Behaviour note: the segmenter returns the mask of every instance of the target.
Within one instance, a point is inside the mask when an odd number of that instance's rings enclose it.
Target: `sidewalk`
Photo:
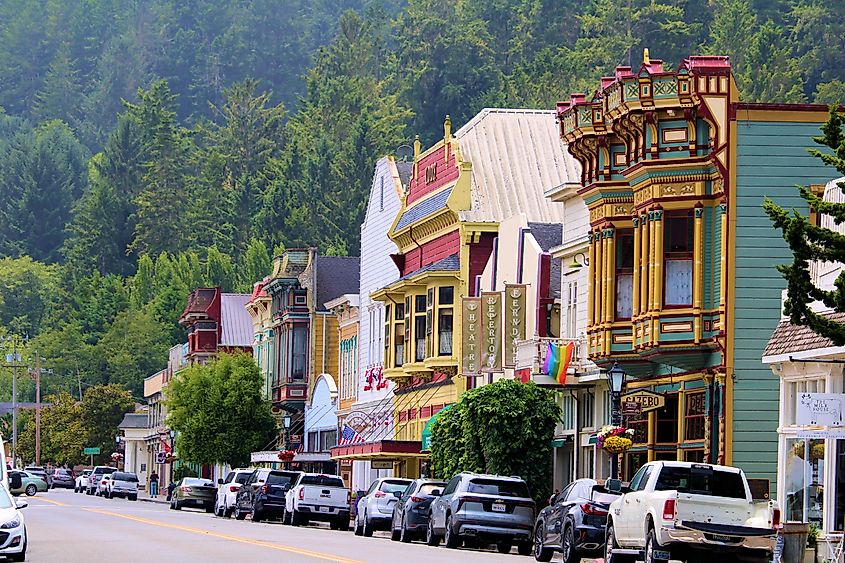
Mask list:
[[[139,501],[155,503],[162,504],[169,504],[165,497],[159,496],[157,498],[153,498],[149,496],[139,496],[138,499]]]

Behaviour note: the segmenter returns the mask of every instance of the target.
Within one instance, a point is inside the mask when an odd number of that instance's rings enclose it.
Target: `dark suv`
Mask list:
[[[393,507],[391,530],[391,539],[397,541],[410,542],[413,538],[422,539],[428,526],[430,506],[434,499],[441,495],[447,483],[430,479],[421,478],[415,480],[407,487]]]
[[[442,537],[447,548],[457,548],[464,542],[480,546],[495,543],[500,553],[509,553],[516,543],[519,555],[529,555],[533,552],[532,535],[536,507],[525,482],[521,478],[463,472],[452,478],[444,489],[443,494],[432,502],[426,538],[429,545],[438,545]]]
[[[63,468],[58,468],[53,471],[51,488],[58,488],[58,487],[74,489],[75,487],[75,476],[71,470]]]
[[[256,469],[239,489],[235,501],[234,514],[236,519],[243,520],[247,514],[252,514],[252,522],[259,522],[265,519],[284,516],[285,507],[285,495],[301,472],[266,469]]]

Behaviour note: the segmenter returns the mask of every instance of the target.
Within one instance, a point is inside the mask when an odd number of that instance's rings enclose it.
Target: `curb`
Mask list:
[[[170,503],[166,500],[155,499],[148,497],[139,497],[138,500],[144,502],[154,503],[159,504],[168,504]]]

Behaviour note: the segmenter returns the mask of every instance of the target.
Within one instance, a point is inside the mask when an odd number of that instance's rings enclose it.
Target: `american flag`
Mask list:
[[[342,445],[357,444],[365,442],[360,434],[356,432],[353,428],[348,425],[344,424],[343,430],[338,441],[338,445],[344,446]]]

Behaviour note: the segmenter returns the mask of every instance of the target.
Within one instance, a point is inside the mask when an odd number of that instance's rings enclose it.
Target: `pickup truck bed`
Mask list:
[[[332,529],[348,530],[350,515],[350,491],[344,487],[341,477],[313,474],[303,474],[297,481],[293,488],[287,494],[285,521],[295,526],[304,525],[312,521],[322,521],[331,523]]]

